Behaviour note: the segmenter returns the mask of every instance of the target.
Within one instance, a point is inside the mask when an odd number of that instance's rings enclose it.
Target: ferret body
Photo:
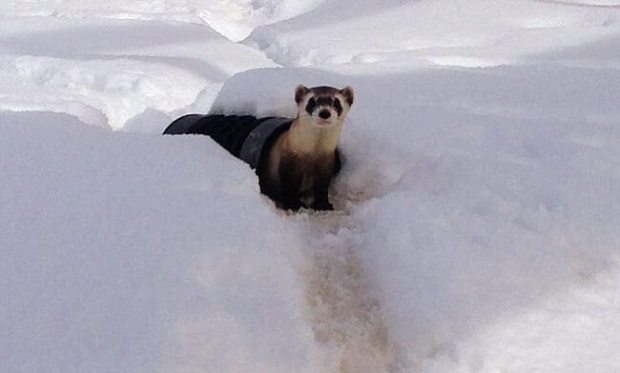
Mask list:
[[[319,87],[309,88],[300,85],[296,88],[295,98],[298,108],[298,114],[288,130],[279,135],[268,152],[267,163],[259,175],[259,182],[263,193],[271,197],[281,208],[296,210],[302,207],[309,207],[316,210],[331,210],[334,206],[329,202],[328,190],[333,178],[341,168],[340,154],[337,148],[344,119],[353,103],[353,91],[350,86],[340,90],[330,87]]]

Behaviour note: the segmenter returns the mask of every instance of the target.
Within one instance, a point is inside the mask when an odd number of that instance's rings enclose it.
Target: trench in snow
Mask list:
[[[373,291],[364,270],[364,264],[359,255],[364,246],[362,234],[356,229],[358,224],[350,208],[338,208],[352,203],[337,196],[334,200],[337,211],[316,213],[312,212],[296,214],[290,218],[301,226],[304,263],[302,276],[306,285],[306,294],[307,315],[317,343],[334,348],[337,352],[335,368],[338,373],[388,373],[397,371],[395,347],[391,341],[389,328],[383,319],[381,301]]]

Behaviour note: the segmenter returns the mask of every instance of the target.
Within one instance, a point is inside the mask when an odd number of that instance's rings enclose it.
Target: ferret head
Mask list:
[[[322,127],[328,127],[337,124],[342,123],[352,104],[354,95],[352,87],[348,86],[340,90],[332,87],[322,86],[309,88],[302,85],[297,85],[295,92],[295,98],[298,108],[298,118],[310,119],[314,125]]]

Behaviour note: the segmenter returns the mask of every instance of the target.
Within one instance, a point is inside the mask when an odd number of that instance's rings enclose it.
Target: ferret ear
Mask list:
[[[310,89],[305,86],[300,84],[300,85],[297,86],[295,90],[295,100],[298,105],[302,101],[305,96],[310,90]]]
[[[348,87],[343,88],[340,92],[346,100],[350,107],[353,103],[354,99],[354,92],[352,87],[350,86],[346,86]]]

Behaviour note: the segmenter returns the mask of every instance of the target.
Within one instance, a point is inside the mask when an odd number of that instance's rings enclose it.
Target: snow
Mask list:
[[[162,0],[153,2],[5,1],[0,7],[0,170],[0,357],[2,372],[425,372],[616,372],[620,370],[620,243],[617,232],[620,222],[620,54],[620,1],[445,1],[247,1]],[[346,163],[331,192],[336,212],[280,212],[260,192],[251,169],[202,136],[160,136],[161,131],[177,116],[189,112],[252,113],[260,115],[294,115],[293,89],[297,84],[354,86],[356,97],[340,141]]]

